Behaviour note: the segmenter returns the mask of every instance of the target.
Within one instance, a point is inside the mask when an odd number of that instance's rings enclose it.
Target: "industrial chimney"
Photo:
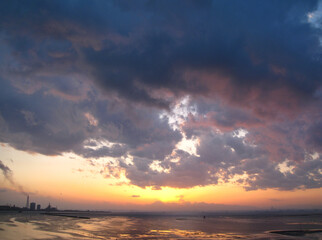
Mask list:
[[[27,195],[27,197],[26,208],[29,209],[29,195]]]

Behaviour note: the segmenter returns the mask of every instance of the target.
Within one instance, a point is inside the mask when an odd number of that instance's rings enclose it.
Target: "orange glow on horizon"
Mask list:
[[[156,202],[185,204],[186,203],[201,203],[231,205],[250,206],[261,208],[297,206],[319,206],[322,195],[321,189],[294,190],[292,191],[279,191],[271,189],[267,190],[246,191],[240,186],[228,184],[213,185],[183,189],[164,187],[160,190],[154,190],[152,187],[142,188],[132,185],[127,182],[122,182],[118,179],[106,178],[100,173],[96,166],[92,166],[83,158],[70,154],[66,154],[62,156],[51,157],[38,154],[34,155],[2,145],[1,148],[3,155],[3,159],[14,159],[11,161],[6,161],[6,163],[13,173],[13,178],[15,182],[23,187],[26,192],[34,193],[43,196],[48,196],[66,201],[77,202],[105,202],[122,205],[131,204],[145,205]],[[11,189],[16,189],[9,182],[3,179],[3,187]]]

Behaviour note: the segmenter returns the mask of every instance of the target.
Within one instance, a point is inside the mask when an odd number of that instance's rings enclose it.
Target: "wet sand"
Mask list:
[[[204,220],[202,216],[123,216],[100,216],[93,214],[89,214],[90,219],[80,218],[73,218],[35,213],[12,213],[4,214],[0,213],[0,239],[4,240],[37,239],[128,239],[220,239],[224,240],[233,239],[286,239],[315,239],[317,240],[322,239],[321,231],[322,227],[322,216],[309,217],[230,217],[208,217]]]

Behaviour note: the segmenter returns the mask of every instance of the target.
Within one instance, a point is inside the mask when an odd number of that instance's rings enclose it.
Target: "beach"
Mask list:
[[[73,213],[73,217],[46,215],[40,213],[32,212],[14,213],[9,212],[5,213],[0,213],[0,238],[4,240],[37,239],[224,239],[300,239],[322,239],[321,228],[322,230],[322,216],[318,215],[314,216],[207,216],[204,220],[203,216],[182,215],[132,214],[119,214],[77,213]]]

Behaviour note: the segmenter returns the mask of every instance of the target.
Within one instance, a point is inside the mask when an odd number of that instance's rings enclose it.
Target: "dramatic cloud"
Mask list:
[[[321,187],[322,121],[321,111],[322,101],[321,15],[316,13],[319,3],[315,1],[239,1],[231,3],[224,1],[157,1],[141,0],[134,3],[130,1],[33,1],[4,1],[0,3],[0,141],[20,150],[50,155],[59,155],[65,152],[73,152],[93,162],[97,159],[112,159],[101,172],[106,176],[123,173],[132,184],[143,187],[151,186],[157,189],[167,186],[183,188],[228,182],[243,185],[247,190],[273,188],[283,190]]]

